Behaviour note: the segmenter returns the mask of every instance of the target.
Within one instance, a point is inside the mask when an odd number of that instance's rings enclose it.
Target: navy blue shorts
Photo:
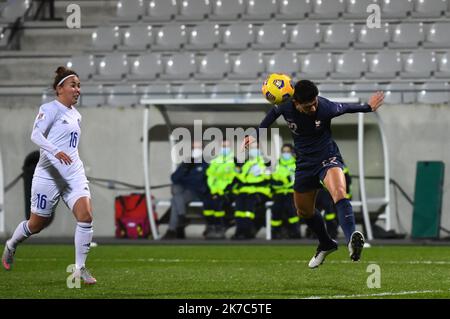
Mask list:
[[[297,165],[295,176],[294,190],[298,192],[302,193],[322,188],[323,187],[321,183],[324,179],[329,168],[340,167],[343,171],[344,167],[342,158],[339,153],[335,155],[321,161],[300,161]]]

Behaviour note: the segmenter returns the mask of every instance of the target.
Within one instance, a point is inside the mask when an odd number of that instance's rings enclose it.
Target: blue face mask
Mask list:
[[[289,152],[283,152],[281,155],[282,159],[285,160],[289,160],[293,157],[291,153]]]
[[[254,148],[253,148],[249,150],[249,156],[253,158],[257,157],[260,154],[258,149]]]
[[[229,147],[223,147],[220,152],[223,156],[228,156],[230,154],[231,150]]]

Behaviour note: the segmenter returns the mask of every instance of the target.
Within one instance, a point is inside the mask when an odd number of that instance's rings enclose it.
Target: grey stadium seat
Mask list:
[[[111,53],[104,56],[101,60],[98,65],[98,73],[93,76],[94,80],[107,80],[118,81],[124,78],[129,72],[128,63],[126,54],[115,53]]]
[[[163,71],[163,67],[161,58],[160,54],[154,53],[145,54],[137,57],[131,62],[130,70],[130,74],[128,76],[128,80],[152,80],[157,78]]]
[[[428,79],[435,70],[436,68],[436,60],[434,54],[435,53],[423,51],[415,51],[406,55],[402,58],[403,62],[403,72],[400,74],[402,78],[421,78]]]
[[[251,46],[255,39],[255,31],[253,25],[248,23],[234,23],[226,27],[223,31],[222,41],[223,42],[219,44],[219,48],[226,50],[236,50],[245,49]]]
[[[5,25],[4,26],[0,25],[0,49],[5,48],[7,47],[9,38],[11,32],[9,28]]]
[[[147,5],[146,16],[142,17],[144,21],[169,21],[174,19],[178,13],[178,8],[176,0],[150,0]]]
[[[438,68],[434,75],[437,78],[450,78],[450,51],[447,51],[439,57],[438,62]]]
[[[450,48],[450,22],[443,23],[437,22],[439,23],[434,23],[428,26],[428,29],[426,33],[426,38],[424,42],[423,41],[423,46],[427,48]]]
[[[380,0],[381,2],[381,17],[384,18],[405,18],[409,13],[413,11],[413,4],[412,0]]]
[[[423,42],[424,38],[424,32],[422,23],[401,23],[396,26],[392,32],[392,39],[390,43],[389,42],[389,47],[394,48],[416,48]]]
[[[195,26],[189,31],[188,42],[185,46],[186,49],[195,50],[203,50],[212,49],[216,47],[220,41],[220,28],[218,24],[202,24]]]
[[[402,63],[401,56],[399,52],[389,51],[382,51],[369,58],[368,65],[368,72],[364,75],[369,79],[392,79],[397,77],[400,73],[402,69]]]
[[[299,60],[296,52],[278,51],[267,60],[266,69],[267,73],[283,73],[288,75],[294,78],[299,70]]]
[[[125,85],[118,85],[106,89],[107,93],[106,98],[106,102],[108,106],[117,107],[129,107],[136,106],[139,102],[138,90],[137,85],[133,84],[134,85],[127,84]]]
[[[301,64],[300,68],[300,72],[297,76],[300,78],[325,79],[329,76],[333,69],[333,61],[331,53],[313,53],[302,57],[300,62]]]
[[[425,83],[419,87],[419,92],[417,92],[417,99],[416,97],[418,103],[429,104],[448,104],[450,99],[449,91],[450,87],[447,82],[435,83]]]
[[[211,12],[211,6],[209,0],[181,0],[179,4],[179,14],[175,19],[182,21],[201,21],[207,19]]]
[[[183,47],[187,40],[186,29],[185,25],[173,24],[168,24],[161,27],[155,34],[155,43],[152,49],[155,50],[178,50]]]
[[[186,80],[193,76],[197,68],[194,54],[186,53],[176,53],[169,57],[168,57],[164,64],[164,72],[161,76],[162,79],[177,80]]]
[[[349,97],[354,97],[359,98],[361,103],[367,103],[368,99],[377,91],[379,90],[379,87],[377,83],[356,83],[352,85],[351,85],[349,89],[350,89]]]
[[[410,104],[415,102],[416,100],[415,85],[412,83],[394,83],[387,84],[385,87],[381,87],[385,94],[384,103],[389,104]]]
[[[240,88],[239,84],[235,83],[219,83],[214,85],[205,87],[210,98],[236,98],[236,95],[240,93]]]
[[[120,32],[118,26],[100,26],[91,34],[92,40],[92,49],[94,50],[107,51],[111,51],[117,48],[120,43]]]
[[[67,67],[72,69],[76,71],[76,72],[79,76],[80,80],[87,80],[91,78],[96,72],[95,60],[93,55],[83,54],[84,55],[80,55],[72,56],[70,59],[67,63]]]
[[[310,14],[310,18],[319,19],[333,19],[337,18],[342,15],[345,9],[345,5],[344,0],[312,0],[312,13]]]
[[[331,75],[332,78],[341,79],[360,79],[367,70],[367,66],[366,62],[365,53],[361,52],[355,52],[349,51],[335,56],[335,67],[334,71]]]
[[[244,14],[245,8],[244,0],[212,0],[212,13],[210,17],[211,20],[235,20],[239,18]]]
[[[369,28],[365,25],[362,26],[358,33],[357,40],[354,44],[355,48],[367,49],[384,48],[390,40],[391,37],[390,34],[389,24],[387,23],[380,28]]]
[[[228,55],[225,53],[220,51],[208,52],[199,62],[198,65],[198,72],[195,76],[195,78],[205,80],[220,80],[225,78],[231,69],[231,64]]]
[[[83,85],[81,88],[80,102],[81,106],[86,107],[97,107],[104,106],[106,103],[106,98],[104,94],[104,92],[103,85],[98,85],[93,86],[87,85]]]
[[[155,99],[166,98],[170,96],[171,90],[171,85],[167,83],[165,84],[159,84],[155,83],[154,85],[153,83],[140,89],[141,97],[143,99]]]
[[[249,84],[241,84],[240,86],[240,90],[244,95],[247,98],[261,98],[262,90],[262,83],[251,83]]]
[[[125,21],[135,21],[141,19],[145,14],[145,9],[146,11],[144,0],[119,0],[117,3],[116,16],[114,20]]]
[[[359,19],[363,18],[365,19],[370,15],[367,11],[368,6],[372,4],[378,4],[378,0],[346,0],[346,8],[344,14],[343,12],[343,17],[346,18],[354,19],[359,18]]]
[[[425,17],[436,18],[441,16],[447,10],[446,1],[447,0],[414,0],[414,11],[412,12],[412,16],[415,17]]]
[[[0,23],[10,23],[16,21],[16,19],[22,17],[27,11],[30,7],[31,5],[31,1],[29,0],[16,0],[14,1],[8,1],[7,3],[3,3],[0,5],[4,8],[0,12]]]
[[[263,59],[262,53],[253,51],[245,51],[238,55],[232,64],[232,72],[227,76],[231,79],[251,79],[260,78],[261,74],[265,72],[265,67]]]
[[[286,24],[274,22],[275,23],[269,22],[259,27],[256,31],[256,39],[253,45],[254,48],[263,49],[278,49],[284,45],[287,41],[288,37]]]
[[[323,40],[319,47],[325,48],[342,49],[346,49],[352,45],[356,38],[355,29],[353,24],[348,23],[346,24],[332,24],[326,27],[323,31]]]
[[[289,39],[285,46],[290,49],[311,49],[316,47],[321,42],[322,36],[320,26],[318,23],[304,23],[302,24],[297,24],[290,30],[289,35]]]
[[[335,97],[348,97],[349,95],[349,90],[348,86],[342,83],[320,83],[318,86],[319,91],[319,95],[329,99]]]
[[[204,98],[206,95],[206,91],[205,84],[201,83],[188,83],[186,84],[176,85],[172,86],[172,94],[173,92],[175,98],[181,99],[198,98]]]
[[[246,0],[246,10],[243,16],[244,19],[255,20],[270,20],[276,14],[277,8],[277,0]]]
[[[145,25],[135,24],[130,26],[130,27],[123,31],[123,46],[120,47],[120,49],[131,50],[145,50],[150,48],[153,43],[154,38],[153,29],[151,25]]]
[[[296,19],[300,19],[304,18],[308,16],[312,9],[310,0],[282,0],[278,2],[279,6],[278,10],[279,12],[276,16],[277,20],[290,19],[288,20]]]

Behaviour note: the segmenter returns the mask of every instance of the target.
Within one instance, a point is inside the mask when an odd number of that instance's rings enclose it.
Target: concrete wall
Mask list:
[[[442,226],[450,229],[450,199],[448,191],[450,177],[450,142],[448,138],[450,134],[450,108],[441,106],[407,105],[385,105],[379,112],[385,125],[389,144],[392,177],[403,187],[410,197],[414,198],[414,187],[417,161],[426,160],[443,160],[446,165],[446,177],[442,215]],[[139,185],[144,185],[141,144],[143,108],[118,109],[106,108],[79,109],[83,117],[80,153],[88,176],[118,180]],[[24,157],[37,148],[30,140],[31,127],[37,112],[37,107],[23,107],[21,108],[0,108],[0,146],[3,156],[5,179],[6,184],[21,173]],[[155,185],[168,183],[171,169],[169,145],[161,114],[153,108],[149,117],[155,126],[151,131],[151,183]],[[257,123],[263,116],[264,112],[239,112],[239,116],[230,112],[185,112],[181,113],[174,112],[170,114],[175,120],[174,126],[192,126],[194,119],[203,119],[206,125],[217,125],[244,126]],[[114,236],[114,197],[127,191],[114,191],[91,184],[94,208],[96,236]],[[345,115],[334,121],[333,132],[343,155],[352,173],[357,174],[356,141],[356,123],[357,115]],[[381,176],[383,169],[383,160],[378,130],[374,125],[369,124],[365,132],[365,154],[366,174],[372,176]],[[6,223],[6,234],[11,234],[18,222],[24,219],[23,183],[21,181],[5,195]],[[75,225],[74,219],[64,204],[60,203],[53,224],[39,236],[72,236]],[[411,232],[412,207],[399,196],[398,201],[398,212],[392,207],[392,223],[394,228],[403,232]],[[381,196],[383,192],[382,181],[368,181],[369,196]],[[279,120],[281,137],[287,142],[290,138],[289,133],[283,125],[283,121]],[[169,198],[169,189],[165,188],[155,191],[156,198]],[[373,115],[367,115],[368,123],[373,123]],[[355,179],[355,192],[358,196],[357,183]],[[396,212],[401,223],[397,223]]]

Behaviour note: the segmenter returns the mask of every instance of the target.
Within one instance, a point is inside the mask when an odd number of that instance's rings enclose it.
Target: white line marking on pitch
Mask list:
[[[323,296],[312,296],[304,298],[305,299],[330,299],[349,298],[353,298],[374,297],[395,296],[404,295],[425,294],[434,293],[438,293],[447,292],[444,290],[425,290],[421,291],[408,291],[392,292],[388,292],[369,294],[361,294],[345,295]]]

